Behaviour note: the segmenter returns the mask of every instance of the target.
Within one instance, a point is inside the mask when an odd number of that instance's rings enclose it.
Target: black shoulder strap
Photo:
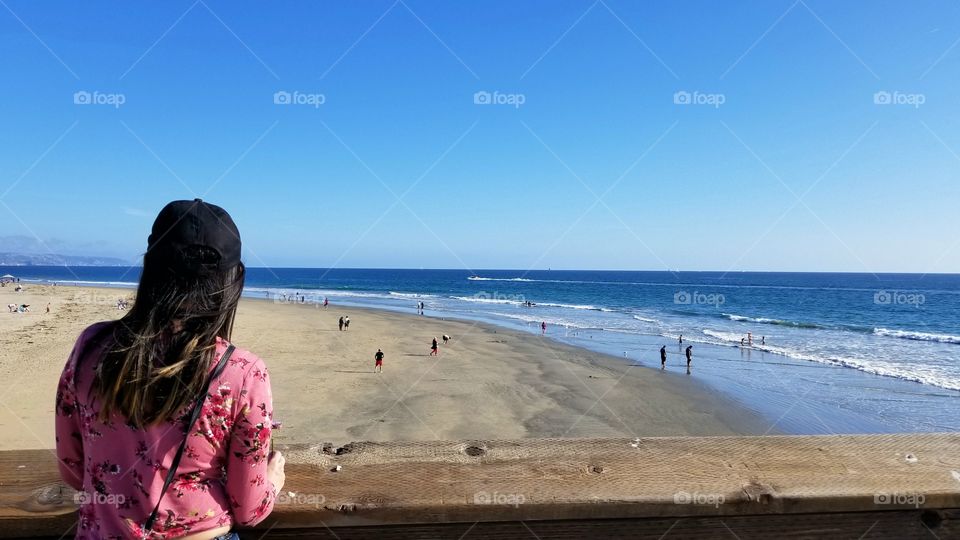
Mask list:
[[[208,379],[205,389],[196,398],[186,427],[187,432],[176,453],[166,476],[160,496],[153,510],[145,523],[143,531],[146,538],[151,532],[159,511],[160,504],[164,495],[176,476],[177,470],[188,440],[192,426],[198,419],[203,403],[207,396],[210,384],[222,373],[235,348],[231,343],[223,354],[218,364]]]

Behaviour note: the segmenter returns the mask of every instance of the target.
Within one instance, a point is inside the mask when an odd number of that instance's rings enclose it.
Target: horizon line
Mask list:
[[[960,272],[885,271],[874,272],[866,271],[831,270],[692,270],[670,269],[655,270],[647,269],[600,269],[578,268],[547,268],[531,269],[509,268],[485,268],[469,269],[456,267],[438,268],[414,267],[339,267],[317,266],[276,266],[245,266],[248,270],[252,269],[313,270],[378,270],[470,272],[474,277],[479,272],[518,272],[522,274],[533,272],[608,272],[663,273],[677,274],[686,273],[706,273],[733,274],[747,273],[756,274],[838,274],[861,275],[910,275],[953,276],[960,275]],[[0,265],[0,268],[142,268],[143,264],[119,265],[64,265]]]

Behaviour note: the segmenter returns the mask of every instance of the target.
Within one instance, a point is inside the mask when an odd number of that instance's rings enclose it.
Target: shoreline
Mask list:
[[[547,377],[526,380],[530,387],[547,384],[562,387],[553,396],[558,403],[572,398],[563,391],[571,389],[564,384],[571,368],[567,363],[586,370],[597,370],[597,374],[588,374],[584,382],[591,380],[613,379],[617,384],[628,384],[636,378],[643,384],[657,384],[657,388],[643,388],[643,390],[661,392],[692,402],[702,414],[713,416],[725,428],[738,435],[784,434],[773,429],[770,422],[684,372],[678,366],[662,371],[651,363],[626,363],[623,358],[564,343],[550,336],[529,335],[523,332],[485,322],[451,317],[420,316],[383,309],[352,306],[348,307],[338,306],[340,312],[402,318],[409,321],[422,320],[471,328],[504,344],[511,344],[513,353],[528,362],[537,357],[535,353],[539,349],[549,350],[554,357],[547,357],[539,367]],[[539,438],[563,437],[539,422],[545,418],[535,418],[527,429],[535,433],[527,436]],[[594,403],[589,406],[598,409],[607,398],[598,403],[596,399],[603,396],[603,392],[593,392],[586,396],[577,395],[576,399],[591,398]],[[670,436],[658,431],[653,433],[624,433],[610,436]],[[291,304],[296,308],[313,311],[319,309],[307,304]],[[255,302],[275,303],[271,300],[251,298]],[[700,433],[688,433],[685,435],[703,435]],[[535,344],[529,343],[530,338],[536,340]],[[550,365],[551,361],[556,361],[557,365]]]
[[[278,418],[285,426],[277,432],[278,443],[341,444],[358,440],[504,439],[538,437],[621,437],[739,435],[771,433],[769,420],[698,381],[696,360],[692,376],[677,372],[677,365],[663,372],[651,363],[627,364],[623,359],[487,323],[422,316],[372,308],[291,304],[244,296],[239,307],[233,341],[263,357],[270,369]],[[7,383],[0,393],[0,426],[13,434],[0,449],[52,447],[53,400],[58,376],[76,337],[88,324],[122,315],[115,307],[117,296],[130,296],[133,290],[104,287],[46,286],[31,283],[24,293],[0,290],[4,300],[15,294],[36,309],[27,314],[5,314],[0,325],[0,374]],[[427,356],[430,338],[447,334],[454,338],[437,359]],[[384,374],[373,374],[372,355],[381,346],[387,355]],[[349,315],[353,323],[347,332],[336,331],[338,316]],[[43,313],[46,303],[51,302],[51,314]]]
[[[677,345],[675,331],[684,333],[684,345],[694,344],[693,376],[689,379],[702,390],[724,399],[719,414],[731,407],[763,419],[779,432],[800,435],[955,431],[960,426],[955,419],[960,417],[960,394],[898,377],[868,372],[839,362],[826,364],[761,348],[739,347],[726,343],[711,343],[709,338],[718,333],[712,322],[701,325],[695,320],[678,327],[675,322],[655,314],[639,316],[641,326],[656,322],[652,331],[620,331],[623,320],[614,309],[587,310],[587,306],[564,304],[543,304],[578,308],[574,311],[559,312],[551,307],[529,312],[507,306],[491,310],[486,303],[458,302],[452,293],[393,292],[393,285],[381,283],[371,292],[340,291],[331,283],[329,290],[292,287],[248,287],[243,301],[264,301],[285,305],[316,307],[328,293],[336,309],[367,309],[400,316],[414,315],[414,301],[426,300],[428,317],[471,325],[478,322],[531,339],[540,339],[540,320],[548,321],[547,336],[552,343],[573,346],[584,355],[605,356],[619,370],[634,362],[659,372],[659,347],[667,345],[669,373],[684,373],[683,347]],[[107,303],[115,304],[117,296],[132,292],[134,284],[115,280],[90,289],[108,297]],[[292,298],[297,289],[307,296],[305,304],[293,303]],[[89,282],[81,281],[78,287],[68,280],[57,280],[67,288],[82,288]],[[24,281],[29,287],[46,286],[43,278]],[[773,334],[774,349],[784,336]],[[887,357],[882,355],[875,360],[881,366]],[[946,344],[942,354],[954,354]],[[408,286],[396,285],[401,290],[414,290]],[[290,301],[280,300],[285,295],[290,295]]]

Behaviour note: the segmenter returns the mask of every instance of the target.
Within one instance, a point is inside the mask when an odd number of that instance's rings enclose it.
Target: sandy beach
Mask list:
[[[693,436],[765,433],[770,423],[702,385],[673,358],[664,373],[650,362],[642,365],[559,343],[548,338],[477,323],[367,309],[282,303],[246,298],[240,304],[233,341],[263,357],[271,372],[277,420],[284,422],[277,434],[278,443],[343,443],[362,440],[385,441],[556,437]],[[11,285],[0,289],[1,303],[30,304],[30,313],[2,313],[0,321],[0,427],[5,434],[0,449],[53,448],[53,403],[58,376],[79,332],[93,322],[118,318],[117,298],[133,296],[133,290],[26,284],[26,290],[17,294]],[[430,339],[446,334],[453,337],[436,358],[429,356]],[[373,354],[381,347],[386,355],[383,374],[373,373]],[[337,331],[337,319],[347,315],[352,321],[348,331]]]

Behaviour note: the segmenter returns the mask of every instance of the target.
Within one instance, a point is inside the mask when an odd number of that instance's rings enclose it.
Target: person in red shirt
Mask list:
[[[256,525],[270,514],[284,479],[284,456],[270,450],[273,407],[269,373],[261,358],[230,343],[234,319],[245,276],[239,231],[224,209],[199,200],[170,202],[159,214],[153,226],[133,307],[120,320],[94,324],[81,334],[60,377],[55,406],[56,451],[62,480],[78,491],[76,499],[80,506],[75,538],[185,538],[201,540],[236,538],[233,525]]]

